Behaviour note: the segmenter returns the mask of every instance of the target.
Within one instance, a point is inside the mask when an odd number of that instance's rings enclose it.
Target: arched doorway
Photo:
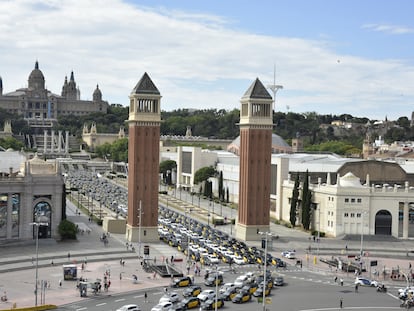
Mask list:
[[[38,238],[40,239],[51,238],[51,207],[48,202],[41,201],[36,204],[34,208],[33,221],[39,223],[41,223],[38,228]],[[36,229],[34,225],[33,237],[36,238],[35,234],[37,230]]]
[[[375,217],[375,234],[378,235],[391,235],[392,233],[392,216],[390,212],[386,210],[382,210],[378,211]]]

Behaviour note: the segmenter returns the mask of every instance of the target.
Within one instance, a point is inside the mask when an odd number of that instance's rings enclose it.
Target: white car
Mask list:
[[[283,252],[282,251],[281,255],[286,258],[290,259],[294,259],[296,258],[296,254],[295,250],[288,250]]]
[[[215,290],[209,289],[207,290],[203,290],[197,297],[200,301],[204,302],[209,299],[213,299],[215,296]]]
[[[141,310],[138,305],[132,304],[127,304],[129,305],[125,305],[117,309],[116,311],[141,311]]]
[[[244,259],[240,256],[233,256],[232,259],[235,264],[240,265],[244,265],[245,263]]]
[[[171,292],[164,295],[160,298],[159,303],[166,301],[169,301],[173,303],[178,302],[180,299],[180,297],[178,293],[176,292]]]
[[[213,255],[209,255],[207,256],[208,258],[210,263],[213,264],[218,264],[219,262],[219,261],[218,257],[217,257]]]
[[[358,276],[355,280],[355,285],[365,286],[369,286],[376,287],[378,286],[378,282],[374,280],[370,280],[365,278],[359,277]]]
[[[168,311],[171,307],[172,309],[173,303],[169,301],[165,301],[158,304],[151,309],[151,311]]]
[[[226,283],[224,284],[220,287],[219,292],[221,294],[225,293],[227,289],[234,287],[235,287],[235,284],[233,283]]]

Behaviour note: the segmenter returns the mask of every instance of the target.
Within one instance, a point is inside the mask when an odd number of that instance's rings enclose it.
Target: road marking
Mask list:
[[[101,303],[96,305],[97,307],[102,306],[107,304],[105,303]]]
[[[125,301],[125,298],[121,298],[123,299],[118,299],[114,301],[116,302]]]
[[[88,308],[87,307],[84,307],[76,309],[76,311],[84,310]]]

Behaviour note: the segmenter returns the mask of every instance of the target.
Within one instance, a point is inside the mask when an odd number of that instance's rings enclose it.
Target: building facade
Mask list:
[[[19,152],[11,151],[0,152],[0,157],[2,164],[7,163],[8,169],[2,165],[0,175],[0,243],[14,241],[35,239],[37,231],[33,223],[39,223],[38,237],[60,239],[58,231],[58,227],[63,217],[64,183],[59,167],[55,161],[47,162],[35,156],[32,160],[26,160],[26,156]]]
[[[56,121],[59,116],[70,115],[81,116],[96,112],[106,113],[108,108],[108,102],[102,100],[102,93],[98,86],[97,86],[92,95],[92,101],[81,100],[79,88],[76,85],[73,71],[68,82],[66,77],[63,84],[61,95],[56,94],[45,88],[45,79],[43,74],[39,67],[38,61],[36,61],[35,66],[29,76],[27,87],[18,89],[13,92],[5,93],[3,91],[4,81],[0,78],[0,107],[11,113],[22,115],[29,123],[33,127],[37,126],[42,127],[42,123]]]

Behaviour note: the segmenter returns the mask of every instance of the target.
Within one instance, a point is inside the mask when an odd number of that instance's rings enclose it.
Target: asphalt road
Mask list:
[[[291,266],[284,270],[276,272],[284,277],[286,284],[282,287],[275,287],[269,296],[273,302],[265,307],[269,310],[300,311],[337,310],[339,309],[340,300],[342,297],[344,309],[361,310],[400,310],[399,301],[396,297],[397,293],[397,288],[390,288],[388,293],[378,293],[375,288],[367,287],[360,287],[356,293],[352,279],[345,280],[344,286],[334,282],[333,274],[309,272]],[[119,294],[115,296],[104,297],[94,296],[69,305],[59,307],[58,310],[94,311],[101,310],[113,311],[123,305],[132,303],[140,305],[142,311],[150,311],[152,307],[158,303],[159,299],[164,293],[164,288],[160,287],[146,290],[149,302],[145,304],[143,299],[145,290]],[[226,301],[223,310],[237,310],[241,311],[262,310],[262,304],[257,302],[256,297],[249,302],[237,305]],[[255,271],[255,266],[250,266],[239,270],[237,274],[224,272],[224,282],[232,282],[239,275],[247,271]],[[168,289],[176,291],[182,296],[183,289]],[[203,289],[208,287],[202,285]]]

